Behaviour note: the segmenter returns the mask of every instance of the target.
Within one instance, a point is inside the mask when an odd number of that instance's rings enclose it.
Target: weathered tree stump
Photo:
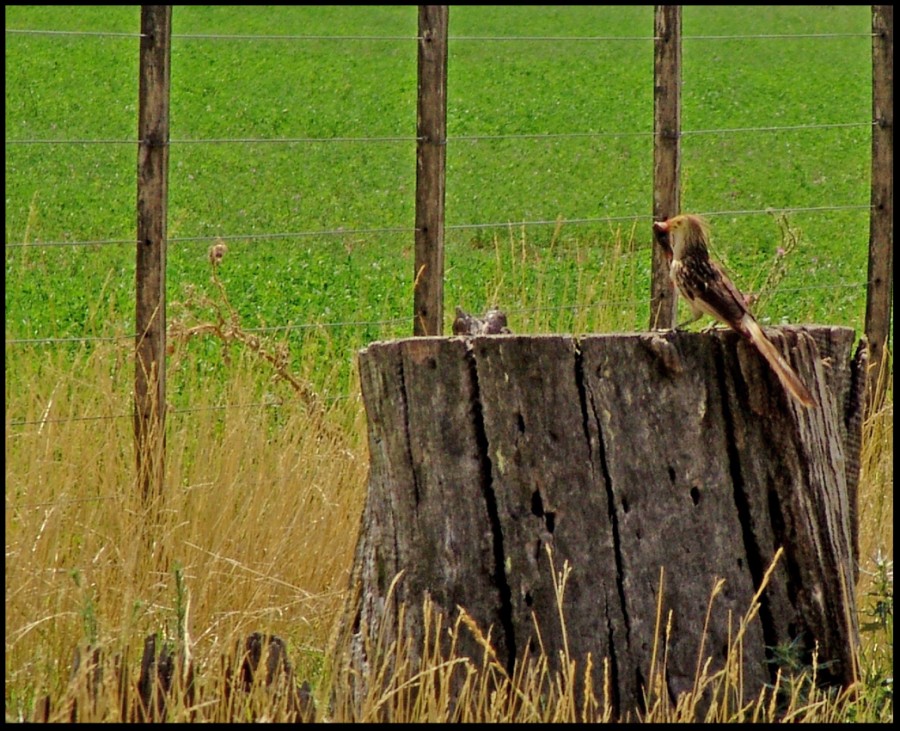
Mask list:
[[[852,677],[857,635],[853,590],[856,577],[855,497],[858,474],[863,347],[852,356],[853,330],[833,327],[787,327],[766,330],[819,400],[819,408],[806,409],[792,401],[755,350],[731,331],[634,333],[575,337],[562,335],[419,338],[372,344],[360,353],[359,364],[369,429],[370,477],[339,657],[359,673],[355,693],[362,698],[369,666],[378,660],[367,656],[367,638],[422,637],[422,601],[425,594],[452,620],[459,605],[485,630],[508,668],[535,648],[532,612],[539,622],[544,649],[555,658],[563,644],[546,544],[552,546],[555,566],[571,565],[564,606],[569,651],[577,659],[593,658],[594,688],[602,688],[603,658],[607,658],[617,711],[639,708],[651,661],[662,567],[663,616],[673,612],[666,681],[672,699],[693,686],[710,592],[718,578],[726,587],[716,600],[703,646],[714,670],[723,664],[730,633],[747,610],[779,546],[784,548],[742,646],[745,698],[773,680],[772,648],[791,644],[807,661],[817,647],[820,678],[842,684]],[[479,663],[484,653],[474,640],[457,646]],[[398,604],[406,603],[405,627],[398,627]],[[392,600],[386,596],[399,572]]]

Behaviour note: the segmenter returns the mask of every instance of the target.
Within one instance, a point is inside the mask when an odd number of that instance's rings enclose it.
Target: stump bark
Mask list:
[[[788,396],[755,350],[732,332],[660,332],[583,336],[490,336],[470,338],[419,338],[372,344],[358,355],[369,430],[370,477],[338,657],[355,672],[355,698],[363,698],[378,658],[369,657],[376,637],[383,646],[400,636],[423,638],[422,600],[426,595],[451,621],[462,606],[489,636],[507,670],[537,649],[534,622],[539,624],[544,650],[554,659],[565,644],[580,666],[592,655],[595,689],[603,688],[603,659],[607,658],[616,712],[639,709],[648,680],[660,590],[664,617],[672,616],[665,681],[672,700],[693,686],[701,645],[713,671],[722,666],[729,641],[780,546],[785,555],[774,569],[742,646],[745,699],[774,679],[773,648],[790,646],[806,662],[817,647],[820,679],[843,684],[851,680],[858,637],[853,590],[857,574],[856,505],[865,347],[852,354],[854,334],[849,328],[813,327],[766,329],[820,403],[806,410]],[[563,599],[567,639],[563,640],[547,546],[558,571],[566,560],[572,569]],[[484,652],[474,638],[460,638],[457,650],[480,664]],[[725,580],[704,631],[707,603],[716,580]]]

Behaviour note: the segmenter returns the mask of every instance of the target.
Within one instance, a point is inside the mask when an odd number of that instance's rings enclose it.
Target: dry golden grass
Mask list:
[[[143,505],[136,486],[131,418],[80,418],[130,413],[133,370],[130,345],[101,344],[90,350],[6,349],[6,718],[43,717],[47,698],[51,720],[68,720],[75,701],[80,721],[126,719],[115,678],[117,662],[129,664],[128,682],[134,684],[145,636],[158,632],[189,649],[196,668],[193,698],[174,694],[168,710],[169,720],[279,720],[287,713],[286,699],[256,686],[250,694],[227,697],[223,662],[238,642],[256,630],[285,638],[299,679],[310,679],[322,720],[612,721],[608,687],[591,687],[591,667],[564,655],[555,663],[542,654],[518,664],[511,678],[490,648],[490,628],[479,628],[463,613],[451,622],[425,605],[432,630],[422,648],[411,648],[408,639],[377,649],[365,699],[357,706],[349,701],[350,678],[329,666],[329,647],[340,620],[365,492],[367,457],[365,417],[356,385],[347,399],[312,399],[284,378],[271,380],[280,365],[261,352],[278,353],[278,346],[237,339],[213,389],[187,348],[176,348],[169,362],[169,387],[190,394],[190,412],[169,415],[165,489],[152,505]],[[660,722],[695,718],[700,697],[714,698],[705,721],[883,721],[891,719],[892,672],[892,381],[885,404],[865,425],[859,502],[862,569],[857,601],[864,617],[860,683],[839,696],[825,694],[807,681],[780,677],[779,686],[756,697],[744,697],[740,675],[741,638],[757,607],[734,619],[734,638],[726,667],[713,673],[700,657],[694,691],[672,705],[662,688],[669,634],[668,618],[659,615],[644,712],[626,712],[625,719]],[[606,269],[606,283],[574,282],[573,302],[599,301],[631,276],[626,265]],[[70,678],[74,652],[87,646],[102,648],[103,680],[93,692],[87,663]],[[479,663],[457,655],[453,649],[461,632],[475,632],[485,652]],[[504,285],[520,293],[522,305],[541,304],[524,275],[525,260]],[[522,330],[553,329],[555,315],[548,309]],[[567,566],[556,567],[561,622]],[[612,261],[628,261],[631,247],[618,237]],[[603,323],[579,319],[576,331],[603,330]],[[296,377],[299,385],[311,376],[309,370]]]
[[[126,353],[105,345],[88,354],[37,353],[17,360],[13,377],[16,384],[33,384],[29,393],[19,388],[8,390],[6,434],[6,652],[7,714],[17,712],[45,693],[57,700],[64,692],[75,647],[87,642],[117,651],[128,644],[139,660],[144,635],[164,629],[175,636],[177,613],[186,609],[196,658],[216,658],[238,638],[260,629],[293,640],[292,656],[320,665],[345,589],[362,503],[367,466],[361,405],[357,399],[336,401],[322,413],[289,407],[215,409],[217,403],[248,404],[261,403],[257,363],[240,358],[223,392],[214,396],[196,388],[193,412],[169,416],[165,491],[153,506],[142,505],[135,482],[132,424],[130,418],[64,421],[87,414],[128,414],[131,366]],[[187,594],[179,603],[175,583],[175,567],[182,568]],[[11,414],[30,423],[12,427]],[[27,373],[31,363],[41,375]]]

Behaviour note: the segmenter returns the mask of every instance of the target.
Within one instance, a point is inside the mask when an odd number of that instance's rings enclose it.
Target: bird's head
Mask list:
[[[702,217],[691,214],[681,214],[659,222],[654,222],[653,227],[657,239],[670,256],[680,259],[683,255],[686,247],[698,246],[706,250],[709,238],[709,231],[707,222]]]

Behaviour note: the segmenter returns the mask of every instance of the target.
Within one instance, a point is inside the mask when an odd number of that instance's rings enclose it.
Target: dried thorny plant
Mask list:
[[[791,225],[787,215],[783,212],[776,216],[776,222],[780,231],[781,245],[776,249],[775,258],[768,266],[765,278],[754,294],[748,296],[749,302],[758,316],[762,314],[768,301],[776,291],[788,272],[788,260],[800,244],[803,230]]]
[[[231,348],[236,343],[242,345],[273,368],[273,380],[286,382],[296,392],[311,414],[321,415],[324,411],[322,399],[309,383],[290,370],[290,350],[285,342],[269,342],[242,327],[240,316],[230,301],[224,284],[219,274],[219,269],[228,251],[226,244],[219,238],[207,253],[211,269],[211,281],[218,294],[214,298],[191,284],[185,287],[186,298],[181,302],[173,302],[173,307],[183,309],[183,316],[170,318],[167,334],[169,355],[176,353],[176,343],[185,343],[192,338],[211,335],[221,341],[223,362],[231,364]],[[193,324],[187,324],[192,320],[199,320]]]

